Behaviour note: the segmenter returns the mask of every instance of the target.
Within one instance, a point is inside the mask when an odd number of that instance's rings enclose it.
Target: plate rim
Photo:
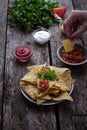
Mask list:
[[[60,102],[56,101],[51,100],[47,101],[41,104],[38,104],[41,105],[48,106],[57,104],[62,102],[64,101],[58,101]],[[29,101],[37,105],[38,105],[36,101],[35,101],[29,97],[26,93],[25,91],[24,93],[24,90],[22,88],[20,89],[23,96]],[[69,94],[70,96],[73,91],[74,87],[74,82],[72,85],[71,83],[71,88]]]

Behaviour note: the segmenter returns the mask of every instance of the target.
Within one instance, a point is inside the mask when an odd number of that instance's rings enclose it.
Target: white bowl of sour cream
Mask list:
[[[38,29],[33,32],[32,35],[35,41],[40,44],[43,44],[49,41],[51,37],[51,31],[47,29],[43,28],[39,29]]]

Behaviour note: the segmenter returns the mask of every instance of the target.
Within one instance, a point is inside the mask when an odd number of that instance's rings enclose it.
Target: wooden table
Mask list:
[[[13,0],[9,0],[9,2],[6,0],[0,0],[0,130],[86,130],[87,128],[87,64],[81,65],[83,66],[74,67],[68,66],[64,64],[58,59],[57,54],[57,48],[61,45],[61,41],[65,38],[64,37],[63,35],[58,27],[59,26],[54,27],[50,27],[50,29],[52,33],[52,37],[49,43],[46,44],[42,46],[38,44],[35,43],[33,38],[31,34],[25,34],[18,30],[19,29],[10,28],[7,25],[7,10],[9,5],[12,4]],[[50,106],[37,106],[32,103],[31,103],[24,98],[20,91],[19,84],[21,76],[22,77],[26,74],[27,70],[26,69],[27,66],[42,64],[47,63],[54,66],[61,67],[68,67],[71,69],[73,78],[77,79],[76,80],[76,81],[72,95],[74,102],[72,103],[65,101],[56,105]],[[25,63],[21,63],[16,61],[14,57],[13,52],[16,47],[23,45],[28,45],[33,51],[34,52],[29,62]],[[58,0],[60,6],[66,6],[67,8],[67,12],[65,18],[69,15],[72,9],[80,9],[82,10],[87,9],[87,1],[85,0]],[[87,46],[87,33],[84,37],[85,46]]]

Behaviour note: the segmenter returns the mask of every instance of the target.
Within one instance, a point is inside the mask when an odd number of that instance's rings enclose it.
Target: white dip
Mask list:
[[[44,31],[39,31],[34,34],[34,38],[38,41],[37,42],[43,43],[47,42],[50,36],[49,32],[42,30]]]

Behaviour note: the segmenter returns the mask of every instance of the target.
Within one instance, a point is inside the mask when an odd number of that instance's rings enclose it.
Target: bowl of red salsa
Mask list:
[[[27,46],[20,46],[16,48],[14,52],[14,57],[15,55],[16,59],[22,62],[25,62],[29,60],[31,55],[32,55],[32,50]]]
[[[87,62],[87,48],[84,46],[80,44],[75,44],[74,48],[71,52],[67,52],[65,51],[63,46],[61,45],[57,50],[57,54],[59,59],[64,63],[70,65],[75,65],[73,66],[81,65]]]

